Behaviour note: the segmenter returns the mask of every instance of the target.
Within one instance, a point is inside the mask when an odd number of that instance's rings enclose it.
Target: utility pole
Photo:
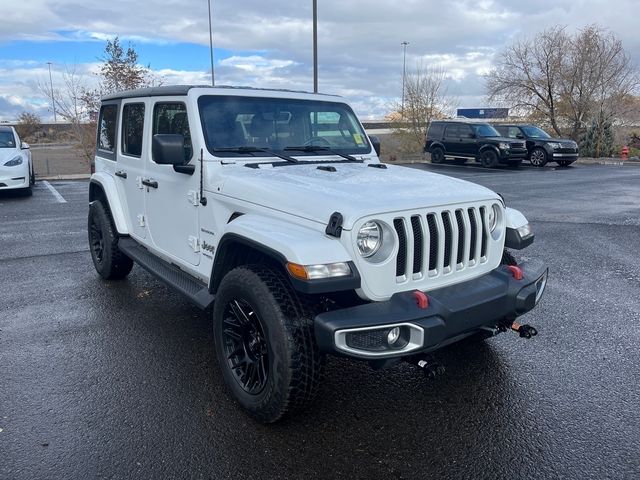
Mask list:
[[[214,60],[213,39],[212,30],[211,7],[211,0],[208,0],[208,12],[209,30],[210,52],[211,74],[211,85],[215,87],[214,66]]]
[[[313,69],[314,93],[318,93],[318,72],[317,49],[317,0],[313,0]]]
[[[54,91],[53,89],[51,71],[51,66],[52,62],[47,62],[48,68],[49,69],[50,85],[51,96],[53,111],[54,119],[54,123],[57,122],[56,110],[55,103]]]
[[[403,64],[402,87],[402,98],[401,115],[404,120],[404,115],[405,93],[405,88],[406,66],[406,49],[410,42],[404,41],[400,44],[403,46]]]

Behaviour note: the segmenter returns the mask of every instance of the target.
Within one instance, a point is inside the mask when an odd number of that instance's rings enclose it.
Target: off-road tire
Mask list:
[[[533,166],[539,167],[543,167],[547,164],[548,160],[548,156],[546,152],[543,148],[537,147],[532,150],[529,158],[530,162]]]
[[[99,275],[105,279],[110,280],[122,279],[128,275],[133,266],[133,261],[118,249],[118,236],[108,211],[100,201],[95,201],[90,204],[88,219],[88,236],[90,251],[95,268]],[[95,242],[100,242],[100,249],[96,243]]]
[[[444,162],[445,158],[444,150],[440,147],[436,147],[432,150],[431,155],[431,163],[438,164],[440,164]]]
[[[498,166],[499,162],[499,158],[496,152],[492,149],[488,149],[480,152],[480,158],[482,166],[486,168],[494,168]]]
[[[214,338],[216,353],[225,383],[237,401],[252,417],[263,423],[273,423],[282,418],[285,414],[298,411],[309,405],[316,396],[324,373],[325,357],[319,350],[315,341],[313,319],[319,308],[309,297],[301,295],[294,291],[288,279],[274,267],[259,265],[240,266],[226,274],[217,291],[213,310]],[[251,395],[244,389],[234,373],[225,353],[225,339],[223,328],[228,307],[233,300],[240,300],[249,304],[260,320],[266,341],[268,360],[267,380],[261,391]]]

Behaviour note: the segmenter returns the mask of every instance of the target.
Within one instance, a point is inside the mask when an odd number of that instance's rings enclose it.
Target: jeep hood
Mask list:
[[[318,169],[319,164],[306,164],[302,161],[298,164],[271,167],[263,165],[259,168],[250,168],[240,164],[231,165],[224,167],[220,194],[257,204],[324,224],[328,223],[331,214],[337,211],[343,215],[343,228],[350,230],[357,219],[370,215],[427,208],[438,206],[500,198],[495,193],[484,187],[472,183],[446,176],[406,167],[387,165],[387,169],[374,168],[364,164],[327,162],[321,165],[335,167],[335,172]]]

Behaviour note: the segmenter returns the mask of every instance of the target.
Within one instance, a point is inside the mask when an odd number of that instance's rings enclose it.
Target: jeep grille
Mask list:
[[[489,234],[486,219],[486,206],[441,211],[437,213],[428,213],[394,218],[393,223],[399,242],[399,246],[396,261],[396,279],[398,283],[417,277],[437,277],[466,269],[487,261],[487,245]]]

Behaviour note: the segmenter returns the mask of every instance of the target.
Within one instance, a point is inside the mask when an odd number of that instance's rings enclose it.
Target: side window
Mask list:
[[[458,125],[454,124],[452,125],[447,125],[445,131],[445,135],[443,135],[447,138],[455,138],[459,137],[460,131],[460,129]]]
[[[185,162],[188,162],[192,157],[192,149],[191,138],[185,103],[177,102],[159,102],[155,104],[153,114],[153,123],[152,134],[178,134],[183,136],[185,141],[184,146]]]
[[[129,156],[140,157],[142,152],[145,105],[141,103],[133,103],[131,104],[124,104],[122,112],[122,128],[121,149],[122,153]]]
[[[428,137],[432,138],[437,139],[441,138],[444,130],[444,125],[440,123],[432,123],[429,129],[428,136]]]
[[[524,138],[524,136],[518,127],[509,127],[508,136],[510,138]]]
[[[105,105],[101,108],[99,121],[98,124],[98,149],[110,152],[115,152],[117,115],[117,105],[113,104],[114,105]]]
[[[471,138],[472,131],[471,126],[467,125],[459,125],[459,137],[462,138]]]

